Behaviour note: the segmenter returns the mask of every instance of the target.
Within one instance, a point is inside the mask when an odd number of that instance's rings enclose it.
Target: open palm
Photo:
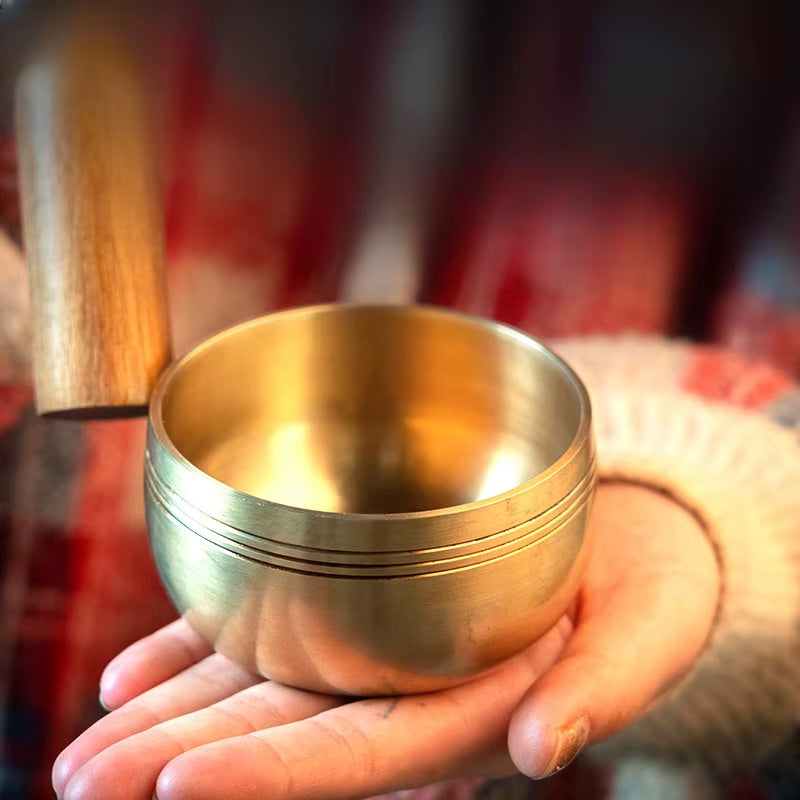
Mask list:
[[[60,755],[53,769],[54,787],[63,800],[150,800],[155,791],[160,800],[251,800],[255,798],[355,798],[465,775],[504,775],[519,770],[533,777],[544,776],[569,760],[586,741],[606,738],[646,711],[694,662],[709,634],[717,602],[718,578],[713,552],[693,518],[673,502],[651,491],[621,484],[600,487],[591,524],[592,551],[580,592],[570,611],[544,637],[491,672],[455,688],[414,696],[353,700],[294,689],[252,675],[213,651],[181,619],[127,649],[106,668],[101,685],[103,702],[115,710],[84,733]]]

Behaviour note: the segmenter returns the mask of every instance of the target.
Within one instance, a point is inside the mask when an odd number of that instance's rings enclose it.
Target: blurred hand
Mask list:
[[[455,688],[423,695],[354,701],[290,688],[250,675],[212,650],[181,620],[128,648],[107,667],[101,680],[101,699],[112,711],[63,751],[53,769],[53,785],[63,800],[150,800],[155,791],[160,800],[251,800],[255,798],[348,798],[363,797],[465,775],[497,776],[518,771],[540,778],[565,765],[587,741],[603,740],[643,713],[692,666],[710,632],[718,597],[718,572],[713,551],[694,518],[671,500],[644,488],[609,484],[600,487],[591,521],[593,548],[579,595],[570,612],[543,638],[487,675]]]

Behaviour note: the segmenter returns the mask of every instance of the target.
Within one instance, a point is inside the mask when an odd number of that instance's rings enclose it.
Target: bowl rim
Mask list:
[[[337,303],[305,305],[260,315],[224,329],[206,339],[171,364],[161,375],[151,395],[148,417],[149,435],[174,463],[208,489],[230,499],[245,499],[263,508],[295,514],[300,513],[318,520],[339,520],[373,522],[428,520],[470,513],[508,502],[548,482],[579,456],[592,436],[592,410],[589,395],[582,381],[569,364],[537,338],[513,326],[450,308],[428,304],[399,305],[393,304]],[[469,502],[433,509],[405,512],[367,513],[323,510],[290,505],[250,494],[218,480],[202,470],[180,452],[167,432],[162,410],[163,404],[173,379],[185,365],[220,342],[252,328],[268,324],[281,318],[346,312],[353,309],[379,311],[384,313],[433,315],[449,317],[471,325],[479,326],[536,352],[540,356],[555,366],[573,388],[578,401],[580,416],[575,434],[560,456],[545,469],[527,480],[501,493]],[[151,448],[148,440],[148,453],[152,458]]]

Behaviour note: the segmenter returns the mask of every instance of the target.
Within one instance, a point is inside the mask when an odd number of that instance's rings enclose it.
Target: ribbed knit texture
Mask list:
[[[680,343],[643,339],[593,339],[554,344],[586,382],[593,404],[601,475],[657,487],[694,511],[703,520],[721,561],[723,587],[717,621],[707,647],[690,675],[657,709],[603,746],[606,755],[635,751],[688,762],[700,761],[717,772],[757,761],[788,737],[800,720],[800,451],[796,433],[785,430],[762,415],[690,396],[678,388],[678,378],[689,347]]]

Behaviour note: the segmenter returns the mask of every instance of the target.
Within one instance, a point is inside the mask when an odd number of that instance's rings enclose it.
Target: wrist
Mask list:
[[[665,556],[665,562],[670,562],[669,556],[677,547],[690,556],[685,563],[702,582],[714,587],[712,594],[717,598],[721,590],[721,577],[720,560],[716,545],[704,518],[681,498],[659,485],[626,477],[601,477],[596,494],[594,516],[602,523],[631,529],[628,534],[635,544],[647,538],[648,558],[654,546]]]
[[[626,543],[624,549],[616,548],[614,569],[623,574],[629,569],[644,569],[654,572],[670,570],[679,578],[684,591],[675,591],[674,604],[685,607],[685,614],[694,621],[687,646],[693,653],[693,660],[698,657],[711,638],[721,603],[722,589],[722,573],[716,546],[703,518],[675,496],[655,485],[625,479],[603,478],[598,487],[591,524],[603,530],[603,540],[613,535]]]

